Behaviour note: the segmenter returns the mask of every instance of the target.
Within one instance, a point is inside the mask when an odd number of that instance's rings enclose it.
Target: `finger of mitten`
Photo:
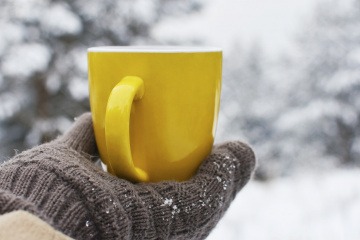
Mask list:
[[[166,225],[170,238],[193,239],[202,239],[206,237],[222,217],[237,193],[248,182],[255,167],[255,156],[250,147],[243,143],[239,142],[230,142],[215,146],[213,151],[200,167],[197,174],[191,180],[181,183],[173,182],[161,183],[154,186],[157,196],[161,196],[160,207],[154,209],[153,216],[157,216],[158,227],[162,228]]]
[[[73,125],[64,135],[59,137],[54,143],[65,144],[76,151],[85,153],[91,155],[97,154],[97,150],[92,120],[91,113],[85,113],[76,119]]]
[[[233,141],[229,142],[226,142],[215,146],[212,152],[199,168],[198,175],[201,176],[203,175],[218,176],[225,179],[233,179],[235,184],[234,185],[234,194],[240,190],[247,183],[251,176],[255,168],[256,164],[256,160],[255,155],[251,147],[244,143],[239,141]]]
[[[200,168],[196,176],[188,181],[182,182],[167,182],[133,185],[136,189],[137,197],[132,199],[133,203],[139,202],[145,209],[149,220],[146,232],[141,233],[151,238],[158,237],[162,239],[202,239],[206,237],[215,226],[229,206],[236,194],[249,180],[255,165],[255,156],[249,146],[239,142],[230,142],[215,147],[212,154],[206,159]],[[133,201],[139,198],[142,200]]]

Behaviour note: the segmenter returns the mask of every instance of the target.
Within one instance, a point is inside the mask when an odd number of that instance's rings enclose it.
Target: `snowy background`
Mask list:
[[[49,0],[2,0],[0,9],[0,162],[8,159],[19,151],[52,139],[70,126],[75,116],[89,110],[86,51],[89,46],[110,45],[209,45],[223,48],[224,52],[222,100],[216,142],[238,138],[249,143],[255,150],[259,164],[253,179],[237,197],[224,217],[207,239],[283,240],[322,239],[351,240],[360,239],[360,19],[360,0],[307,0],[299,1],[277,0],[122,0],[118,1],[70,0],[57,1]]]

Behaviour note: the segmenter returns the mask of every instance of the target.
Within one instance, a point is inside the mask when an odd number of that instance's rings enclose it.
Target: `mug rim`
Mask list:
[[[161,45],[157,46],[156,45],[152,46],[105,46],[91,47],[86,50],[89,52],[109,52],[132,53],[184,53],[213,52],[222,52],[222,49],[217,47],[205,46],[175,46]]]

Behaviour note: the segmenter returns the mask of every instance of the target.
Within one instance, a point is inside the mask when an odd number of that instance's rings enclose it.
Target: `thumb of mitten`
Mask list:
[[[97,150],[92,121],[91,113],[83,113],[80,117],[76,118],[75,122],[72,126],[66,133],[54,141],[57,143],[62,143],[79,152],[82,152],[91,155],[95,155],[97,152]]]

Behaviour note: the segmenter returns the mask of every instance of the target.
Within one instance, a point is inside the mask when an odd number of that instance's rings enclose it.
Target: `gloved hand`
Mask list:
[[[97,151],[92,125],[91,115],[87,113],[77,119],[72,129],[64,135],[53,141],[23,152],[0,166],[0,214],[20,209],[26,210],[40,217],[65,234],[76,239],[201,239],[205,238],[221,218],[235,196],[248,181],[255,167],[255,158],[251,149],[246,145],[240,142],[229,142],[214,147],[212,152],[202,164],[194,177],[187,181],[183,182],[166,181],[158,183],[142,183],[134,184],[106,173],[93,163],[94,155]]]

